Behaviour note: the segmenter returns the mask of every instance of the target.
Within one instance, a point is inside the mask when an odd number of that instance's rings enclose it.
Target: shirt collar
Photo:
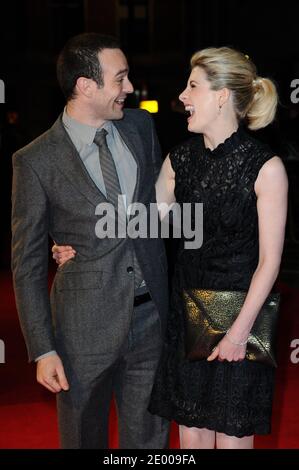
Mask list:
[[[62,119],[62,121],[66,129],[73,134],[75,134],[77,137],[83,144],[90,145],[93,143],[96,132],[101,129],[106,129],[108,133],[113,134],[113,127],[112,122],[106,121],[103,125],[98,128],[82,123],[71,117],[67,113],[65,107],[64,109]]]

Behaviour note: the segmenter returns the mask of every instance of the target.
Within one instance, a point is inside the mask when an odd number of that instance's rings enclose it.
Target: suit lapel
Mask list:
[[[71,183],[85,197],[95,206],[102,202],[109,202],[105,196],[96,185],[90,176],[69,136],[63,126],[61,116],[60,116],[51,129],[51,143],[52,147],[50,151],[59,170]],[[144,152],[144,146],[141,137],[129,121],[124,118],[113,122],[136,162],[137,166],[137,173],[136,184],[133,196],[132,202],[138,201],[141,189],[143,185],[145,176],[143,169],[146,165],[146,156]]]
[[[57,166],[59,170],[71,183],[85,197],[95,206],[104,201],[108,202],[105,196],[96,185],[90,176],[78,153],[69,136],[63,126],[62,121],[60,116],[51,129],[51,141],[52,147],[50,150]]]

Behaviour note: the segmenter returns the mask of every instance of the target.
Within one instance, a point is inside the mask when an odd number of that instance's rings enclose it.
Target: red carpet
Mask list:
[[[0,365],[0,448],[58,448],[58,441],[55,402],[54,396],[35,382],[35,366],[27,363],[27,356],[23,339],[19,326],[14,301],[11,279],[8,273],[0,273],[1,322],[0,331],[0,337],[5,343],[5,363]],[[292,340],[299,337],[299,290],[282,285],[281,290],[283,298],[279,332],[279,368],[277,372],[277,383],[274,404],[272,434],[268,436],[256,438],[255,448],[271,449],[286,448],[299,449],[299,349],[297,355],[298,364],[291,363],[290,356],[292,350],[290,346]],[[117,421],[114,408],[112,406],[110,424],[110,436],[111,448],[117,448]],[[171,448],[178,448],[178,427],[173,423],[171,431]]]

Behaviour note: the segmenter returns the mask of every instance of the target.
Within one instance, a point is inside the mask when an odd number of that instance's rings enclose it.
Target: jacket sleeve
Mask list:
[[[49,205],[46,194],[41,184],[38,176],[29,163],[25,162],[23,156],[16,153],[13,157],[12,219],[12,266],[16,303],[22,330],[24,334],[30,361],[41,355],[55,349],[55,346],[48,290],[48,239],[49,217]]]

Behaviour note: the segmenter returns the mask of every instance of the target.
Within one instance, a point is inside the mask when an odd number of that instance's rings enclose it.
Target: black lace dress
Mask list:
[[[270,432],[274,374],[273,368],[246,360],[239,362],[202,361],[190,362],[184,358],[184,325],[182,316],[181,293],[184,288],[200,288],[226,290],[248,290],[254,272],[258,262],[258,220],[254,183],[263,164],[275,155],[270,149],[247,134],[243,129],[239,128],[234,134],[212,151],[205,148],[202,135],[198,135],[178,146],[171,152],[170,157],[175,174],[175,193],[177,202],[203,202],[203,243],[200,249],[184,249],[184,239],[179,250],[174,274],[171,307],[168,324],[165,348],[156,378],[149,409],[153,413],[187,426],[206,428],[234,436],[241,437],[254,434],[265,434]]]

